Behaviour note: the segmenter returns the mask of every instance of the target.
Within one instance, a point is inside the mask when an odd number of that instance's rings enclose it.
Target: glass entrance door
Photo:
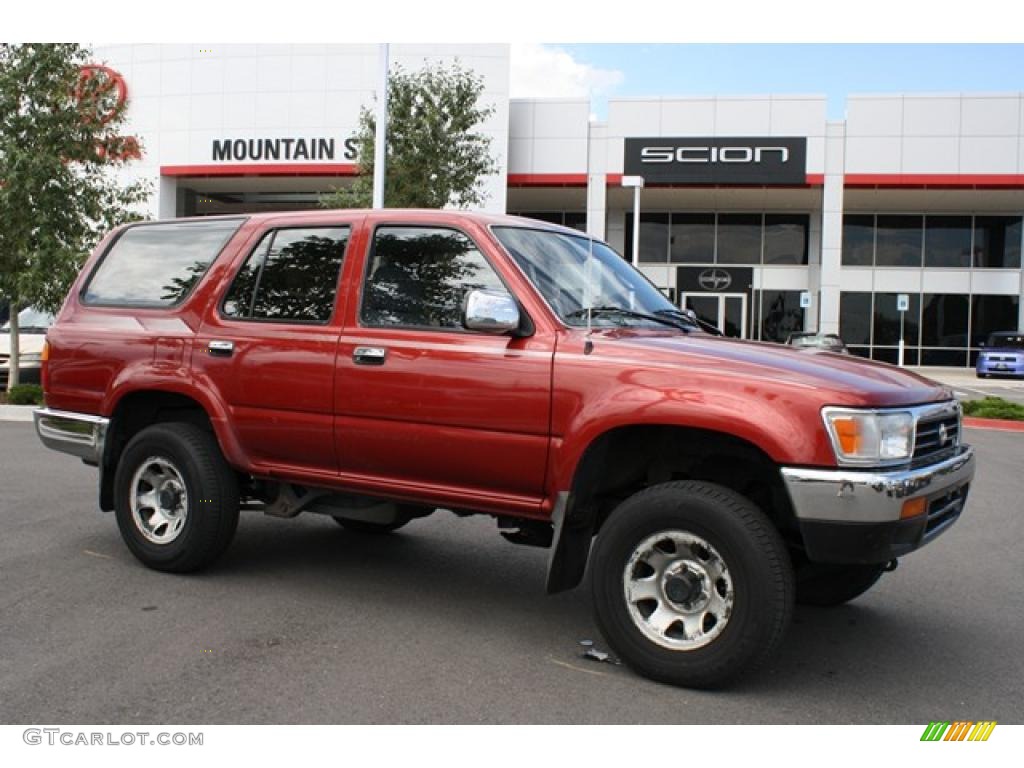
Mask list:
[[[681,307],[693,310],[702,321],[722,331],[724,335],[737,338],[746,338],[747,320],[747,294],[736,294],[684,293],[681,298]]]

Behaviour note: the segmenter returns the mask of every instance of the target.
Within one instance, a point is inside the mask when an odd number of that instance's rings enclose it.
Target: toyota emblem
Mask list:
[[[698,278],[698,282],[701,288],[707,291],[712,291],[716,292],[725,290],[731,285],[732,277],[726,270],[718,268],[710,268],[701,272]]]
[[[945,445],[950,439],[947,428],[945,424],[941,424],[938,431],[939,445]]]

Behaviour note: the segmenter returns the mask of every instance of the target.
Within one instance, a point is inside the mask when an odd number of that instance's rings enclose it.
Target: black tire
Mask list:
[[[795,571],[796,583],[796,603],[803,605],[827,607],[843,604],[863,594],[876,584],[885,570],[885,565],[844,565],[813,563],[805,561],[797,566]]]
[[[390,523],[376,523],[372,522],[348,519],[342,517],[334,516],[334,521],[347,530],[358,534],[381,535],[390,533],[399,529],[407,524],[409,520],[402,520]]]
[[[751,501],[724,487],[704,482],[684,481],[657,485],[631,496],[614,510],[599,532],[591,558],[591,578],[596,623],[611,648],[627,665],[646,677],[671,684],[697,688],[719,687],[735,678],[739,673],[759,666],[777,650],[791,618],[794,594],[791,560],[775,527]],[[705,541],[725,566],[732,589],[722,589],[732,598],[731,612],[726,611],[717,635],[700,647],[681,649],[665,647],[649,637],[630,613],[640,610],[640,601],[631,606],[626,595],[626,569],[635,551],[664,532],[679,532]],[[660,585],[657,607],[670,606],[665,579],[655,578]],[[705,614],[701,617],[701,633],[712,634],[716,628],[705,629]],[[669,563],[666,572],[677,566]]]
[[[190,423],[160,423],[142,430],[133,437],[122,453],[115,473],[115,512],[121,535],[131,552],[145,565],[156,570],[180,573],[196,571],[209,565],[226,550],[236,531],[239,514],[239,494],[237,477],[224,458],[214,435]],[[182,480],[186,499],[181,506],[186,512],[184,522],[174,538],[164,543],[155,542],[147,538],[131,510],[132,481],[154,459],[169,464]]]

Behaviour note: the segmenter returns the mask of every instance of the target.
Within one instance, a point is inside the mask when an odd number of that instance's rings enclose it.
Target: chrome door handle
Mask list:
[[[212,340],[208,343],[207,352],[212,356],[218,356],[227,357],[232,355],[234,350],[234,344],[232,341],[222,340]]]
[[[386,359],[387,352],[386,348],[380,347],[356,347],[352,356],[354,363],[361,365],[383,365]]]

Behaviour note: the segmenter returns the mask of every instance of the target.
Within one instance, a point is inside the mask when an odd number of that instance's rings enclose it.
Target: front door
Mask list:
[[[335,398],[337,450],[341,475],[444,496],[463,495],[499,498],[525,508],[536,508],[542,497],[547,460],[553,339],[539,334],[524,339],[467,330],[462,325],[462,305],[468,291],[475,289],[506,290],[495,269],[466,234],[451,228],[410,224],[378,226],[373,234],[354,325],[344,328],[339,344]]]
[[[723,332],[726,336],[738,338],[747,338],[747,294],[736,294],[684,293],[681,298],[681,306],[694,311],[700,319]]]

